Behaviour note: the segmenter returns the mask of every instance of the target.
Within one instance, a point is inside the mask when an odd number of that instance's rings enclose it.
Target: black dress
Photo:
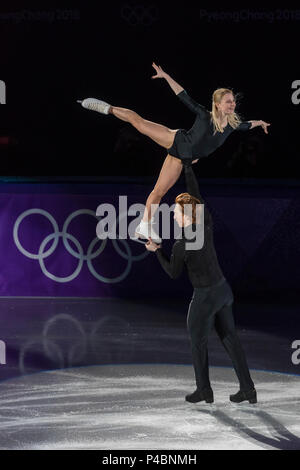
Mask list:
[[[195,122],[190,130],[180,129],[177,131],[173,145],[168,150],[169,154],[184,161],[192,159],[197,159],[208,156],[224,143],[224,142],[233,131],[237,130],[248,131],[252,126],[251,122],[241,122],[239,126],[235,129],[229,124],[224,128],[223,133],[217,131],[214,135],[214,128],[210,113],[204,106],[199,104],[191,98],[185,90],[176,95],[190,110],[196,114]]]

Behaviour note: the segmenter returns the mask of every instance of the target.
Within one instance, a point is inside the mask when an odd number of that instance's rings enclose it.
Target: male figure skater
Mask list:
[[[166,255],[159,244],[154,243],[150,237],[145,246],[147,250],[155,252],[162,267],[171,278],[176,279],[186,265],[190,281],[195,289],[189,306],[187,321],[187,325],[190,338],[193,363],[197,388],[193,393],[184,398],[189,402],[196,403],[204,400],[208,403],[212,403],[214,399],[209,377],[207,343],[210,330],[214,326],[224,346],[232,361],[241,389],[234,395],[230,395],[230,401],[238,403],[247,400],[251,403],[257,403],[256,391],[250,375],[245,355],[236,332],[232,310],[233,296],[232,291],[220,268],[215,250],[213,236],[213,225],[211,215],[206,205],[198,206],[205,203],[199,192],[198,183],[192,168],[191,161],[184,163],[186,181],[188,193],[183,193],[177,196],[175,200],[174,218],[179,226],[183,228],[182,238],[174,243],[170,260]],[[186,244],[192,241],[185,237],[184,230],[188,227],[196,231],[196,212],[200,207],[204,212],[204,243],[201,249],[186,249]],[[184,204],[192,205],[192,211],[191,215],[184,214]]]

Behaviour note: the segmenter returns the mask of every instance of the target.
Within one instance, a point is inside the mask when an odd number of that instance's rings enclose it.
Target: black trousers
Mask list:
[[[197,388],[200,390],[207,388],[211,388],[209,377],[207,344],[210,330],[214,326],[231,360],[240,384],[240,390],[245,391],[254,388],[254,384],[250,376],[246,358],[236,331],[232,312],[233,294],[228,282],[224,279],[214,286],[203,288],[194,288],[194,292],[189,307],[187,319],[187,326],[190,337],[193,363]]]

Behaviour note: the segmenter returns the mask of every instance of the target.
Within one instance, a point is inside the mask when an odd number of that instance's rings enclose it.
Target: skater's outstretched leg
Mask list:
[[[151,221],[152,221],[155,213],[161,200],[172,186],[176,183],[182,171],[183,165],[181,160],[168,154],[163,164],[157,181],[146,202],[146,206],[141,223],[136,230],[137,237],[140,233],[144,238],[149,238],[149,236],[158,243],[161,243],[161,240],[157,233],[153,230]],[[195,163],[199,160],[193,160],[192,164]],[[152,229],[152,235],[151,235],[150,231]]]
[[[151,204],[159,204],[162,198],[175,183],[178,179],[182,171],[183,166],[181,160],[172,156],[168,154],[165,159],[160,172],[159,176],[155,185],[153,189],[147,199],[146,204],[146,208],[144,212],[143,220],[147,222],[154,216],[155,211],[155,207],[151,209]]]
[[[88,98],[82,101],[78,100],[81,105],[87,109],[99,112],[103,114],[111,114],[121,120],[128,122],[141,133],[149,137],[159,145],[167,149],[169,149],[173,144],[175,137],[175,135],[178,129],[170,129],[163,125],[144,119],[136,112],[130,109],[114,106],[111,105],[103,101],[92,98]]]
[[[136,229],[136,236],[144,238],[148,238],[150,237],[157,243],[161,243],[162,240],[153,228],[153,218],[162,198],[178,179],[181,173],[183,166],[181,160],[168,154],[163,164],[157,181],[153,189],[147,199],[144,214],[141,222]]]
[[[167,149],[171,148],[174,142],[175,136],[178,129],[170,129],[163,125],[142,118],[139,114],[132,110],[125,108],[113,106],[105,102],[92,98],[88,98],[81,102],[82,106],[91,110],[97,111],[103,114],[111,114],[124,121],[128,122],[140,132],[150,138],[159,145]],[[146,202],[146,206],[141,224],[137,228],[136,234],[146,238],[150,237],[151,222],[159,204],[162,198],[178,179],[181,173],[183,166],[180,159],[168,154],[163,164],[157,181],[152,191],[148,197]],[[162,239],[152,230],[152,239],[160,243]],[[194,159],[193,163],[198,161]]]
[[[134,127],[141,133],[147,136],[159,145],[167,149],[169,149],[173,144],[175,137],[175,135],[178,129],[173,130],[161,124],[156,123],[142,118],[139,114],[132,110],[125,108],[110,106],[109,113],[122,120],[130,123]]]

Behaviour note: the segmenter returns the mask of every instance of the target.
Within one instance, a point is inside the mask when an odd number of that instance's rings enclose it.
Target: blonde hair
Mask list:
[[[192,206],[192,223],[195,224],[197,219],[197,215],[196,212],[197,208],[197,204],[201,204],[200,200],[193,196],[188,193],[181,193],[176,197],[175,202],[176,203],[180,205],[183,215],[184,213],[184,205],[187,204]]]
[[[238,93],[236,96],[231,89],[225,88],[218,88],[213,92],[212,99],[212,111],[210,112],[211,118],[212,123],[213,121],[214,129],[214,135],[217,131],[223,133],[224,131],[220,124],[219,119],[219,113],[216,104],[219,104],[225,94],[229,93],[233,95],[235,99],[240,97],[242,93]],[[228,122],[230,126],[234,129],[238,127],[241,122],[241,118],[238,114],[234,112],[228,116]]]

